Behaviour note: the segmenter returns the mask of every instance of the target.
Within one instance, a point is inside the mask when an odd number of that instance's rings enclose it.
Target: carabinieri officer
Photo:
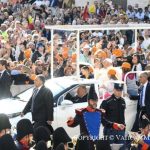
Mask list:
[[[110,144],[114,143],[119,144],[124,144],[125,128],[125,111],[126,107],[125,100],[121,97],[122,95],[123,88],[123,84],[118,83],[114,83],[114,91],[111,97],[103,101],[100,107],[100,108],[105,110],[105,118],[111,122],[112,122],[113,126],[109,125],[111,124],[107,124],[104,122],[102,122],[104,127],[104,136],[108,137],[110,140]]]

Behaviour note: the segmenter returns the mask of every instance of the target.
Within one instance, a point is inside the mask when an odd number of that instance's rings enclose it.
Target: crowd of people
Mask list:
[[[119,142],[125,145],[124,141],[117,140],[115,141],[100,140],[96,141],[86,140],[78,140],[77,144],[72,143],[71,139],[63,128],[59,128],[53,131],[51,124],[53,120],[53,94],[44,86],[45,80],[51,78],[51,62],[53,62],[53,66],[54,77],[72,76],[77,75],[77,32],[73,31],[54,30],[53,39],[51,37],[51,30],[45,29],[45,25],[81,25],[118,24],[127,24],[150,23],[150,6],[148,5],[143,9],[138,6],[128,6],[126,10],[120,6],[115,5],[110,1],[102,3],[95,1],[91,5],[87,2],[84,7],[74,7],[74,1],[51,1],[45,0],[36,2],[32,1],[23,1],[16,2],[0,3],[0,95],[0,99],[11,97],[12,95],[10,88],[12,84],[19,85],[26,84],[35,84],[35,88],[31,97],[21,115],[22,116],[31,111],[34,125],[27,119],[21,119],[17,124],[16,129],[16,133],[10,134],[11,129],[11,125],[8,118],[5,114],[0,114],[0,150],[28,150],[32,147],[33,149],[40,150],[54,149],[55,150],[66,150],[76,148],[76,150],[91,150],[95,149],[102,150],[110,150],[110,142]],[[148,137],[150,130],[150,97],[149,93],[150,89],[150,72],[140,74],[136,71],[150,71],[150,30],[146,29],[137,31],[137,40],[135,30],[109,30],[105,31],[96,30],[90,31],[88,30],[80,31],[80,52],[79,50],[80,77],[86,79],[90,79],[94,78],[103,81],[98,90],[105,89],[104,100],[99,109],[96,108],[98,100],[96,93],[89,97],[81,92],[79,95],[84,95],[84,100],[88,101],[88,107],[80,110],[76,110],[76,116],[68,118],[67,126],[74,127],[80,124],[81,135],[86,136],[98,136],[99,130],[94,130],[100,128],[101,120],[104,127],[104,136],[124,136],[126,127],[124,114],[126,107],[125,101],[122,97],[123,91],[123,85],[105,83],[105,81],[115,80],[125,81],[127,85],[127,96],[133,100],[138,100],[138,105],[136,118],[133,126],[132,131],[137,132],[140,130],[142,134]],[[132,136],[142,150],[149,150],[149,140],[147,141],[136,134]],[[51,48],[52,39],[54,42],[53,51]],[[51,52],[53,52],[53,61],[51,59]],[[76,100],[82,99],[82,96]]]
[[[84,31],[80,32],[80,56],[79,60],[81,64],[88,63],[94,69],[92,70],[91,68],[92,73],[94,74],[96,79],[101,78],[101,80],[103,80],[107,79],[107,74],[105,70],[106,68],[110,68],[110,66],[119,67],[123,64],[122,63],[127,57],[136,53],[135,48],[135,31],[133,30],[115,30],[101,31],[95,30],[97,31]],[[83,68],[81,68],[81,73],[83,72]]]
[[[54,51],[53,55],[54,57],[53,61],[54,68],[53,66],[54,77],[72,76],[73,76],[77,75],[76,71],[77,65],[77,34],[76,32],[64,31],[54,31]]]
[[[13,3],[10,2],[6,3],[1,3],[0,8],[1,8],[0,25],[1,23],[0,40],[0,47],[1,49],[0,54],[0,58],[8,59],[7,67],[11,72],[15,84],[32,84],[33,79],[35,74],[44,74],[49,79],[51,74],[50,53],[51,48],[50,44],[51,36],[51,31],[43,27],[46,25],[60,25],[69,24],[73,25],[93,24],[99,24],[103,22],[112,23],[116,24],[116,21],[123,20],[124,16],[128,20],[136,20],[133,14],[136,14],[135,10],[140,9],[138,5],[134,6],[136,7],[129,6],[126,14],[119,12],[124,10],[119,6],[115,6],[110,2],[105,4],[94,1],[92,5],[88,3],[85,7],[74,7],[72,2],[71,6],[64,5],[65,1],[60,5],[61,2],[55,1],[52,4],[47,1],[38,1],[29,3],[26,1],[20,1]],[[65,68],[65,73],[67,76],[70,75],[75,74],[75,65],[72,66],[68,64],[68,68]],[[76,54],[72,54],[73,64],[76,60]],[[145,8],[146,15],[148,16],[149,10],[149,6]],[[118,33],[118,37],[123,35],[119,35],[121,33]],[[132,15],[128,15],[131,13],[132,11]],[[72,42],[69,41],[67,44]],[[109,22],[109,18],[111,21]],[[59,60],[60,61],[58,54]]]
[[[133,96],[137,96],[138,94],[138,86],[139,86],[138,82],[139,78],[137,73],[134,79],[134,74],[131,74],[127,72],[134,71],[140,71],[149,70],[149,59],[150,51],[149,53],[150,37],[149,30],[139,30],[138,32],[137,41],[136,43],[135,36],[135,31],[133,30],[109,30],[107,31],[84,31],[80,32],[80,55],[79,59],[80,67],[80,72],[81,78],[91,79],[92,78],[99,79],[100,81],[121,80],[126,82],[127,84],[127,91],[129,95]],[[107,85],[106,85],[102,85],[102,87],[111,87]]]
[[[0,149],[3,150],[47,150],[53,150],[53,148],[56,150],[65,150],[68,145],[67,144],[69,141],[71,144],[71,139],[64,129],[63,127],[58,128],[52,132],[49,131],[46,127],[42,126],[40,126],[35,129],[32,124],[30,120],[26,119],[22,119],[17,123],[16,127],[16,131],[13,132],[13,135],[9,133],[11,133],[11,124],[7,115],[3,114],[0,114],[0,120],[3,122],[0,122]]]
[[[44,28],[45,24],[44,22],[41,22],[41,18],[39,16],[38,10],[32,11],[33,5],[29,9],[28,4],[24,5],[20,3],[12,4],[11,2],[7,3],[2,3],[1,1],[0,6],[1,10],[0,11],[0,58],[2,59],[1,66],[2,64],[1,72],[7,70],[11,76],[11,81],[7,88],[10,88],[10,85],[28,85],[34,83],[35,76],[39,74],[43,74],[47,79],[51,77],[51,65],[50,61],[51,53],[51,31]],[[5,84],[6,80],[4,80],[4,74],[2,74],[0,81],[1,85]],[[1,94],[0,98],[5,98]],[[4,88],[3,90],[3,86],[1,86],[3,92]]]
[[[150,20],[150,7],[149,5],[144,8],[142,8],[137,4],[134,6],[129,5],[125,10],[122,6],[116,4],[111,1],[107,2],[103,2],[93,1],[93,4],[89,4],[89,2],[82,7],[80,6],[76,7],[74,2],[73,0],[65,1],[67,0],[61,1],[59,1],[55,0],[51,2],[47,0],[42,0],[44,1],[38,1],[29,3],[25,1],[22,1],[22,3],[16,2],[18,3],[12,4],[11,2],[7,3],[1,3],[1,20],[0,22],[2,23],[4,22],[6,17],[10,15],[11,15],[15,18],[19,19],[20,21],[25,23],[26,21],[31,23],[32,25],[32,20],[34,20],[33,23],[34,23],[42,28],[43,24],[52,25],[88,25],[109,24],[131,24],[146,23],[148,24]],[[35,22],[36,18],[40,18],[38,19],[40,20]],[[31,24],[30,28],[34,28]]]
[[[63,0],[65,1],[55,1],[48,4],[48,0],[47,3],[46,3],[48,7],[56,7],[51,9],[52,13],[51,18],[52,21],[54,17],[57,22],[56,24],[61,25],[67,24],[72,25],[82,25],[86,24],[88,25],[107,24],[132,24],[145,23],[149,23],[150,19],[150,9],[149,5],[144,8],[139,7],[138,3],[134,6],[130,5],[126,8],[122,5],[116,5],[118,4],[113,1],[109,0],[111,1],[102,2],[94,1],[91,5],[88,1],[85,6],[80,7],[75,7],[75,1],[71,0],[67,1]],[[35,3],[39,6],[43,4],[41,0]],[[50,25],[53,24],[53,20],[52,22],[51,20]]]

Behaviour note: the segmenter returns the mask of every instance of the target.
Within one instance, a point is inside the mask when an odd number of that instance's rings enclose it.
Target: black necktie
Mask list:
[[[36,87],[33,91],[32,98],[31,111],[32,113],[33,111],[34,103],[36,95],[37,95],[38,89]]]
[[[135,64],[134,69],[134,71],[137,71],[137,66]]]
[[[143,96],[144,92],[143,94],[144,90],[143,92],[144,86],[141,86],[140,91],[140,106],[142,107]]]
[[[134,69],[134,71],[137,71],[137,66],[135,64]],[[137,76],[135,72],[135,74],[135,79]]]

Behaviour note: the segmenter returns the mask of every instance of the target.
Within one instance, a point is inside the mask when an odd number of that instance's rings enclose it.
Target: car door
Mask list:
[[[74,117],[75,115],[75,109],[78,109],[87,107],[87,102],[78,103],[74,103],[70,100],[66,99],[66,95],[69,93],[73,94],[72,95],[76,93],[76,91],[80,85],[77,86],[71,89],[59,97],[59,98],[56,109],[56,114],[55,118],[57,121],[57,127],[64,127],[67,132],[71,137],[80,135],[79,126],[72,128],[67,126],[67,121],[68,117]],[[89,85],[87,89],[88,91],[89,89]]]
[[[129,99],[129,97],[124,97],[126,104],[125,117],[126,121],[125,119],[126,125],[126,131],[131,131],[131,130],[133,126],[133,124],[135,120],[137,109],[137,101]]]

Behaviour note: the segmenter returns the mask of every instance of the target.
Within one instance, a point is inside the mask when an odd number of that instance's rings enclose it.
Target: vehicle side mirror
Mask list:
[[[64,100],[61,102],[61,106],[69,106],[73,105],[73,102],[69,100]]]

